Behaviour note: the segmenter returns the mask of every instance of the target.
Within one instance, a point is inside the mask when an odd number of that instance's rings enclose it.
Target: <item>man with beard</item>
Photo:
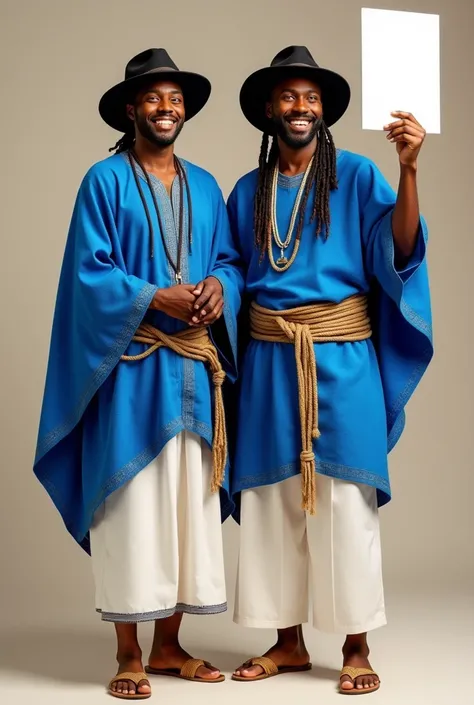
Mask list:
[[[243,85],[240,104],[247,119],[264,134],[258,169],[240,179],[228,202],[231,225],[247,268],[246,290],[250,298],[250,340],[242,363],[232,488],[240,503],[241,540],[235,619],[242,626],[278,629],[277,644],[262,657],[251,659],[234,673],[234,680],[247,681],[311,668],[300,625],[308,620],[308,603],[311,596],[314,627],[346,636],[339,690],[345,694],[367,693],[379,689],[379,680],[368,659],[367,632],[385,624],[378,509],[391,498],[386,456],[402,433],[405,406],[432,357],[430,300],[425,255],[427,231],[419,212],[417,189],[417,160],[426,133],[413,116],[398,111],[385,129],[398,154],[401,175],[397,197],[371,160],[336,148],[328,128],[341,118],[349,104],[350,90],[346,80],[333,72],[319,68],[306,47],[289,47],[276,56],[271,65],[251,75]]]
[[[220,519],[231,512],[226,473],[227,443],[221,390],[225,375],[234,376],[236,315],[239,307],[242,282],[237,253],[232,243],[226,208],[217,183],[209,173],[175,156],[174,144],[184,124],[204,107],[212,86],[203,76],[179,70],[164,49],[151,49],[133,58],[126,67],[125,79],[102,97],[98,110],[107,124],[125,134],[114,148],[117,153],[92,167],[81,185],[74,210],[60,280],[35,465],[35,472],[58,508],[71,535],[91,554],[96,587],[96,606],[103,619],[116,624],[118,673],[108,687],[113,696],[132,699],[151,697],[137,635],[137,622],[156,620],[155,637],[146,673],[215,683],[224,680],[219,671],[208,663],[191,657],[179,646],[178,633],[183,613],[214,614],[227,609]]]

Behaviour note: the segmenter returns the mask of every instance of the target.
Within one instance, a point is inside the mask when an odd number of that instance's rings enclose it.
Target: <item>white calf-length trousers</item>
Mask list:
[[[310,516],[301,510],[301,476],[296,476],[276,484],[243,491],[241,499],[241,538],[234,621],[248,627],[281,629],[307,622],[311,597],[314,627],[325,632],[355,634],[366,632],[386,624],[383,587],[379,521],[375,488],[335,479],[317,474],[316,516]]]
[[[96,606],[105,621],[122,622],[139,622],[168,617],[177,611],[198,614],[215,614],[226,610],[226,596],[219,495],[210,493],[212,454],[205,441],[193,433],[183,431],[169,441],[157,458],[120,489],[110,495],[96,513],[91,531],[91,551],[96,590]]]

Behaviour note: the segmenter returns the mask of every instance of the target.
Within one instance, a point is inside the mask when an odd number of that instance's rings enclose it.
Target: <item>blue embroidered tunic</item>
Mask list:
[[[267,256],[259,263],[260,252],[254,246],[253,207],[257,181],[257,171],[249,173],[238,182],[228,201],[231,226],[247,267],[246,291],[259,305],[276,311],[322,302],[338,303],[356,294],[370,294],[375,307],[372,319],[374,335],[369,341],[315,344],[318,374],[319,418],[320,437],[314,444],[317,472],[337,478],[367,484],[377,488],[380,506],[391,498],[387,454],[394,446],[403,431],[405,406],[424,373],[433,354],[429,287],[425,255],[427,236],[426,224],[422,219],[416,250],[403,272],[395,268],[392,217],[397,196],[371,160],[346,151],[338,151],[337,161],[339,188],[330,194],[331,228],[328,239],[315,237],[315,225],[310,219],[314,201],[308,203],[299,253],[289,270],[279,274],[272,269]],[[295,359],[293,345],[252,340],[249,344],[242,363],[232,490],[235,495],[245,489],[278,482],[298,473],[301,438]],[[280,174],[277,193],[277,220],[280,233],[287,232],[296,195],[302,176],[286,177]],[[275,246],[275,260],[280,256]]]
[[[154,258],[150,258],[148,223],[127,155],[115,155],[93,166],[83,180],[74,209],[60,278],[34,471],[50,495],[72,536],[88,551],[88,532],[95,511],[108,495],[132,478],[158,455],[168,440],[183,430],[193,431],[212,445],[213,432],[211,379],[204,363],[185,359],[166,348],[139,362],[120,362],[122,354],[135,355],[146,347],[130,340],[144,318],[167,334],[179,331],[187,325],[160,312],[147,310],[157,289],[174,285],[176,276],[166,257],[160,238],[159,222],[142,172],[143,190],[153,222],[156,241]],[[189,183],[192,206],[192,248],[189,252],[188,231],[189,204],[185,201],[182,282],[196,284],[212,273],[224,287],[225,313],[210,334],[227,333],[215,340],[224,340],[226,355],[221,358],[228,376],[235,380],[236,318],[243,283],[222,194],[213,176],[198,167],[182,160]],[[162,182],[150,175],[161,212],[169,252],[176,263],[179,204],[179,184],[176,178],[169,196]],[[228,473],[221,497],[224,519],[231,510]]]

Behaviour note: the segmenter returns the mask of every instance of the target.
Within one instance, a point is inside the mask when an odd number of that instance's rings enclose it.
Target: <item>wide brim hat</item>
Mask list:
[[[335,72],[321,67],[316,63],[308,49],[303,46],[290,46],[278,53],[269,66],[255,72],[248,77],[241,88],[240,97],[241,108],[247,120],[259,130],[271,135],[274,131],[273,121],[266,116],[266,107],[271,97],[273,89],[282,82],[295,77],[302,78],[307,78],[318,84],[322,90],[323,115],[325,123],[329,127],[335,124],[344,114],[349,106],[351,94],[349,83],[342,76]]]
[[[200,74],[179,70],[165,49],[157,49],[153,48],[145,51],[132,58],[128,63],[125,70],[125,79],[108,90],[102,97],[99,103],[99,112],[103,120],[111,127],[121,132],[128,132],[133,124],[127,115],[126,105],[132,103],[137,93],[148,84],[157,81],[171,81],[179,85],[183,93],[186,122],[191,119],[200,112],[207,102],[211,93],[211,85],[209,80]]]

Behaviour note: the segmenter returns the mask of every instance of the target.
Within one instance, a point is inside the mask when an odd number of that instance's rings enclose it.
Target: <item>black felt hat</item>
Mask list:
[[[303,46],[290,46],[278,53],[272,61],[270,66],[259,70],[249,76],[243,85],[240,94],[240,105],[245,116],[252,125],[263,132],[272,134],[274,129],[273,122],[266,116],[266,104],[270,99],[272,91],[277,85],[286,80],[295,77],[310,79],[319,85],[322,91],[324,121],[328,127],[337,122],[343,115],[347,109],[350,102],[350,87],[347,81],[337,73],[321,67],[316,63],[308,49]]]
[[[125,70],[125,79],[107,91],[100,100],[99,111],[102,118],[111,127],[121,132],[128,132],[131,122],[126,113],[126,105],[132,102],[138,91],[153,80],[169,80],[179,85],[183,92],[186,120],[190,120],[201,110],[208,101],[211,91],[211,85],[208,79],[199,74],[180,70],[174,63],[166,50],[153,48],[145,51],[132,58],[128,63]]]

